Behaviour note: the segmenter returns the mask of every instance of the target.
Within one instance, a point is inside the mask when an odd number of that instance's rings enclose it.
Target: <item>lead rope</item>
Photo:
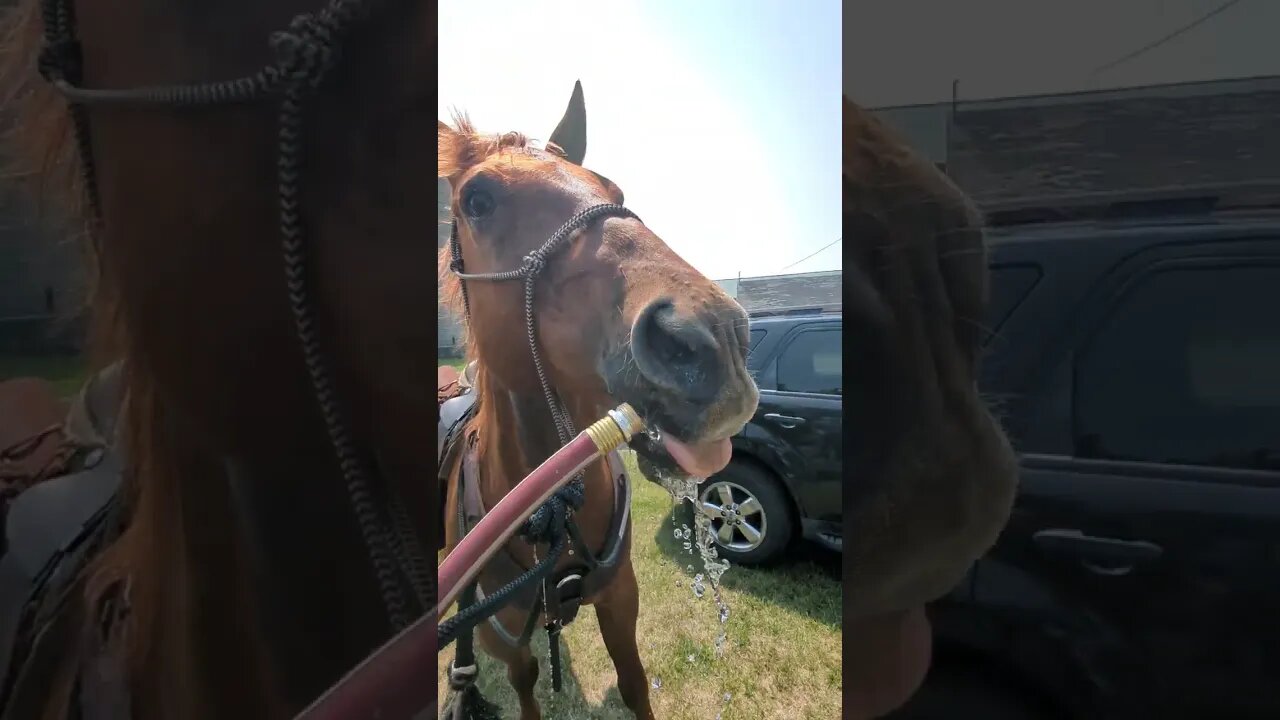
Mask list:
[[[567,445],[576,433],[571,417],[549,381],[538,347],[534,306],[536,280],[552,253],[574,233],[600,217],[622,217],[640,220],[636,214],[624,206],[611,203],[603,203],[586,208],[571,217],[538,248],[526,255],[518,269],[493,273],[466,273],[462,257],[456,217],[452,223],[450,243],[450,270],[459,278],[466,322],[470,323],[469,297],[466,286],[466,280],[495,281],[524,280],[526,334],[533,364],[561,446]],[[528,536],[532,538],[535,557],[537,553],[536,538],[543,536],[549,543],[556,533],[562,533],[574,509],[580,507],[585,497],[583,473],[579,471],[565,486],[550,497],[527,521]],[[559,692],[563,686],[559,643],[560,633],[563,627],[562,619],[552,608],[551,593],[558,590],[549,583],[550,575],[543,576],[541,595],[548,639],[549,664],[551,668],[553,690]],[[459,676],[467,684],[474,683],[475,676]],[[559,604],[557,600],[554,604],[558,612]],[[469,637],[470,629],[463,632]]]
[[[67,0],[41,0],[45,37],[38,63],[39,73],[69,101],[85,193],[93,217],[92,242],[98,248],[101,211],[86,105],[111,104],[193,107],[252,102],[273,94],[282,95],[279,114],[277,171],[280,227],[286,285],[305,364],[331,443],[334,447],[360,531],[376,575],[390,624],[398,632],[412,621],[397,568],[408,581],[422,612],[436,601],[435,573],[428,570],[420,544],[395,493],[391,492],[391,530],[379,516],[366,471],[344,421],[331,374],[323,358],[315,328],[315,313],[308,293],[305,232],[299,209],[304,98],[317,88],[335,62],[337,49],[353,24],[367,16],[378,0],[333,0],[319,13],[298,15],[285,31],[275,33],[269,42],[278,59],[252,75],[221,82],[117,90],[82,88],[82,51],[75,36],[73,8]]]

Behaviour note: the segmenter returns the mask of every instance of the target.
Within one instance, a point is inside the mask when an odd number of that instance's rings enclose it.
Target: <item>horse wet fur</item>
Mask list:
[[[623,401],[631,404],[647,422],[674,436],[680,461],[659,444],[639,448],[648,467],[676,473],[718,464],[731,436],[740,430],[755,410],[759,394],[745,367],[747,318],[741,307],[714,283],[693,269],[637,218],[608,216],[576,231],[549,257],[534,283],[535,341],[549,382],[578,429],[586,426]],[[521,134],[483,135],[462,115],[438,124],[439,174],[451,183],[454,231],[465,274],[494,273],[520,269],[525,256],[542,246],[570,217],[592,206],[625,202],[618,185],[583,166],[586,149],[586,112],[579,84],[557,129],[542,147]],[[526,331],[526,302],[524,281],[465,281],[466,304],[448,246],[439,259],[441,288],[457,313],[468,311],[467,357],[476,361],[477,414],[471,425],[477,447],[480,491],[489,508],[561,445],[538,377]],[[639,593],[630,559],[629,536],[615,577],[584,604],[594,604],[604,642],[617,670],[620,695],[637,717],[652,718],[647,682],[635,640]],[[574,516],[590,548],[602,548],[609,529],[616,486],[603,460],[586,470],[584,507]],[[508,665],[508,677],[519,695],[522,720],[542,717],[532,693],[539,668],[528,647],[510,648],[483,622],[476,630],[482,648]],[[448,468],[445,518],[458,506],[458,466]],[[535,564],[532,546],[517,539],[505,549],[524,568]],[[509,630],[521,627],[528,609],[508,607],[497,616]],[[459,542],[457,523],[446,522],[446,546],[452,548]],[[490,590],[511,579],[481,576]]]
[[[41,33],[40,1],[22,0],[7,13],[2,93],[15,116],[10,143],[20,174],[63,205],[73,230],[90,227],[97,245],[93,351],[104,361],[125,359],[125,406],[119,432],[129,459],[125,482],[131,517],[125,534],[92,564],[72,606],[87,630],[101,598],[124,584],[131,608],[119,650],[135,718],[291,717],[389,636],[390,630],[302,361],[283,283],[276,169],[278,100],[182,109],[158,106],[86,106],[102,210],[100,221],[87,215],[66,102],[35,71]],[[308,233],[308,269],[318,324],[355,442],[384,477],[383,492],[401,492],[423,539],[434,537],[436,498],[424,481],[434,466],[419,436],[429,421],[434,339],[422,318],[435,303],[425,196],[433,147],[424,130],[434,86],[434,7],[409,0],[384,0],[345,43],[334,70],[306,101],[301,210]],[[274,60],[267,39],[298,14],[319,11],[324,0],[124,0],[109,4],[73,1],[86,88],[118,88],[199,83],[243,76]],[[44,717],[65,718],[82,648],[75,636],[60,652]]]

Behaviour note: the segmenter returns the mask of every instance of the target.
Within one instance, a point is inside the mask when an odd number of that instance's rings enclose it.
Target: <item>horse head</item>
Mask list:
[[[438,123],[439,173],[452,185],[453,241],[440,252],[441,281],[460,311],[468,313],[470,355],[480,359],[486,375],[511,392],[539,394],[539,368],[577,420],[590,421],[621,401],[630,403],[662,437],[637,443],[644,469],[659,473],[704,477],[721,469],[730,459],[729,437],[740,430],[755,410],[759,394],[744,365],[748,346],[746,313],[726,292],[687,263],[637,217],[621,209],[625,199],[619,185],[583,165],[587,147],[585,107],[580,83],[575,88],[565,115],[542,147],[518,132],[491,136],[479,134],[463,115],[452,124]],[[462,278],[518,271],[533,257],[538,270],[530,297],[520,282],[484,282]],[[584,222],[564,233],[561,229],[572,217],[603,207],[601,219]],[[565,237],[544,258],[541,250],[557,232]]]

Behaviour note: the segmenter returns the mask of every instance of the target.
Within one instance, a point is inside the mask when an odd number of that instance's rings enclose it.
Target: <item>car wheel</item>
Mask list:
[[[775,479],[762,469],[743,461],[732,461],[723,471],[706,480],[699,488],[699,510],[710,519],[719,554],[734,564],[757,565],[777,559],[792,539],[794,525],[789,501]]]

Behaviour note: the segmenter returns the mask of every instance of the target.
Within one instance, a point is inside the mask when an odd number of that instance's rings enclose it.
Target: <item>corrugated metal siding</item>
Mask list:
[[[907,108],[886,108],[874,112],[899,129],[915,148],[934,160],[946,163],[947,173],[981,206],[994,206],[1036,198],[1099,193],[1130,193],[1178,186],[1265,185],[1280,178],[1280,78],[1255,78],[1137,88],[1070,95],[1054,95],[959,103],[949,130],[944,120],[952,112],[949,103]]]
[[[742,278],[738,286],[737,300],[747,311],[772,310],[840,304],[842,295],[842,273],[838,271],[746,278]]]

